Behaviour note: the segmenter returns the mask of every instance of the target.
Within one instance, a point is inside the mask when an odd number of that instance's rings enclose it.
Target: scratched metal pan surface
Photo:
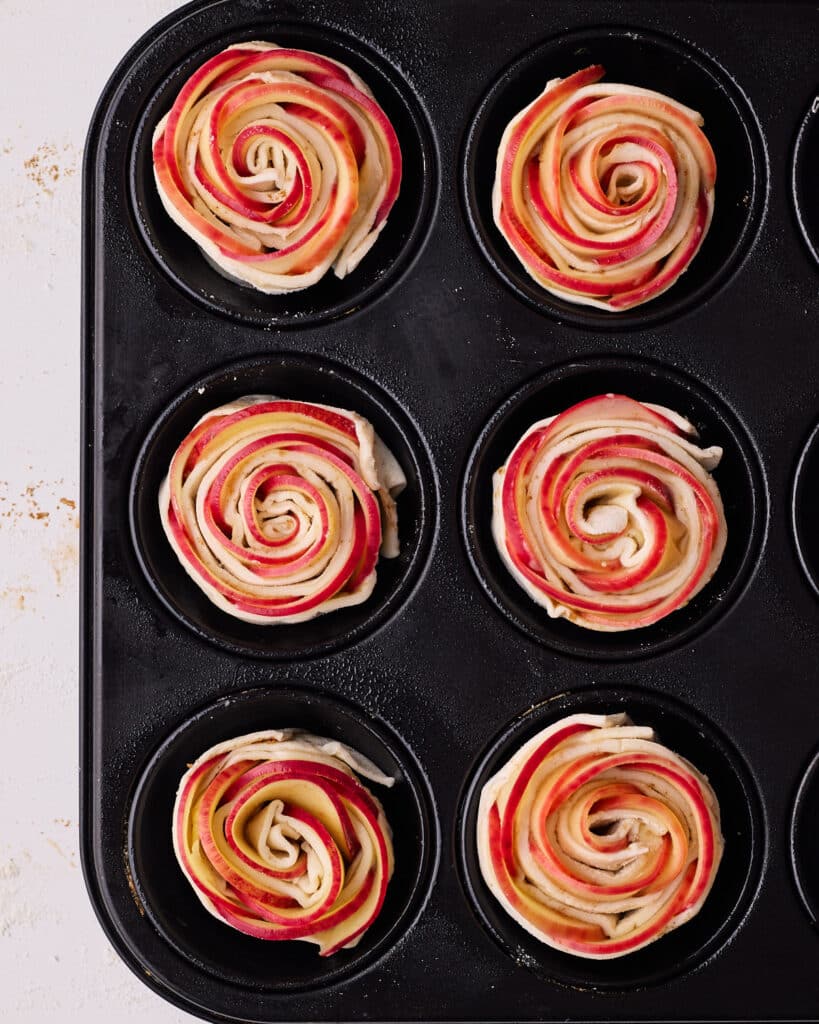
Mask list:
[[[816,665],[819,661],[819,344],[819,197],[815,185],[819,156],[819,9],[802,3],[462,2],[218,1],[183,7],[141,38],[112,75],[91,125],[85,161],[81,789],[84,872],[95,911],[120,956],[155,992],[193,1013],[218,1021],[386,1021],[813,1020],[819,1016],[819,895]],[[294,296],[267,297],[221,278],[164,215],[151,180],[150,137],[186,74],[229,43],[253,38],[300,46],[340,59],[366,79],[397,129],[405,161],[404,186],[385,231],[357,271]],[[633,956],[607,962],[575,959],[538,944],[502,913],[479,876],[473,840],[479,787],[513,750],[541,727],[574,710],[625,711],[707,772],[723,807],[726,855],[707,905],[694,921]],[[398,503],[402,556],[384,566],[370,603],[291,628],[250,627],[224,616],[189,582],[164,542],[155,494],[175,445],[207,408],[247,393],[273,393],[356,409],[369,417],[397,454],[410,482]],[[528,424],[606,389],[673,406],[726,451],[717,473],[729,521],[729,543],[720,572],[690,606],[635,634],[595,634],[544,616],[504,573],[489,531],[491,475]],[[548,298],[521,271],[492,224],[490,198],[495,152],[503,127],[549,80],[594,62],[605,64],[609,79],[658,89],[702,111],[720,170],[714,224],[692,267],[670,291],[641,309],[610,316]],[[174,790],[187,764],[212,743],[263,727],[301,726],[351,742],[398,779],[384,803],[396,836],[396,873],[381,918],[357,947],[322,961],[308,944],[252,941],[206,915],[176,866],[169,833]]]

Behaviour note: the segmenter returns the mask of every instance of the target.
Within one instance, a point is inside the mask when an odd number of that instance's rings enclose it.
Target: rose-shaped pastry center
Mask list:
[[[379,914],[393,867],[392,837],[381,805],[359,780],[359,775],[389,787],[393,782],[364,757],[340,743],[293,730],[254,733],[213,747],[190,767],[180,783],[174,814],[173,837],[177,860],[203,905],[215,916],[248,935],[269,940],[299,939],[317,944],[323,956],[354,946]]]
[[[482,874],[492,892],[509,914],[540,941],[578,956],[597,959],[618,957],[636,951],[692,918],[700,910],[712,886],[722,854],[718,802],[706,779],[689,763],[655,741],[652,729],[632,726],[626,716],[573,715],[544,730],[523,746],[483,788],[478,815],[477,842]]]
[[[504,133],[498,152],[493,199],[494,221],[529,274],[547,290],[569,301],[610,311],[625,310],[649,301],[670,288],[687,268],[704,240],[713,215],[716,168],[713,150],[699,127],[704,123],[698,113],[659,93],[632,86],[600,83],[605,69],[594,65],[567,78],[550,81],[543,94],[514,118]]]
[[[499,553],[515,579],[553,617],[563,617],[583,627],[601,631],[619,631],[649,626],[685,605],[708,583],[720,563],[728,535],[720,494],[710,472],[721,459],[721,448],[699,448],[694,427],[673,411],[613,394],[584,400],[558,416],[535,423],[515,447],[508,460],[494,475],[493,534]]]

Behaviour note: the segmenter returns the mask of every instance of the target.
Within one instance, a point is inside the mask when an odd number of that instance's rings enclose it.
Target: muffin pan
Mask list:
[[[500,15],[497,5],[309,2],[272,8],[258,0],[197,2],[157,24],[126,56],[103,94],[89,134],[85,161],[81,748],[82,861],[92,903],[115,949],[145,983],[178,1006],[211,1020],[816,1020],[819,996],[815,827],[819,733],[814,676],[819,653],[819,556],[814,539],[819,295],[810,179],[816,152],[816,6],[797,3],[522,2]],[[266,296],[221,278],[165,216],[153,188],[149,137],[187,73],[229,43],[252,38],[304,46],[346,62],[366,79],[397,128],[406,162],[403,189],[386,229],[357,271],[294,296]],[[714,888],[698,918],[631,957],[608,963],[575,960],[532,941],[494,903],[476,869],[473,814],[481,781],[521,741],[551,720],[578,709],[628,712],[708,774],[722,806],[726,853]],[[204,411],[247,393],[268,393],[344,406],[369,417],[401,462],[410,483],[398,503],[402,555],[378,565],[379,584],[368,603],[297,626],[250,627],[217,612],[180,569],[160,529],[156,492],[176,443]],[[525,427],[583,397],[612,389],[671,406],[726,451],[715,474],[727,511],[729,544],[718,574],[690,605],[639,634],[595,634],[545,616],[505,572],[490,538],[491,477]],[[506,121],[553,78],[595,61],[606,63],[607,78],[657,88],[700,109],[719,161],[715,220],[703,249],[675,287],[643,308],[611,316],[567,305],[533,288],[496,234],[489,206],[495,148]],[[396,871],[382,915],[357,947],[322,961],[307,944],[267,944],[233,933],[201,908],[172,857],[170,807],[185,766],[215,741],[265,727],[303,727],[350,742],[399,779],[382,797],[395,834]]]

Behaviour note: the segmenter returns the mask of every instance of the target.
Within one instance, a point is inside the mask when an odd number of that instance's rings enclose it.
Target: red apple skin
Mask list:
[[[397,198],[402,180],[402,155],[397,136],[388,118],[377,104],[358,90],[350,83],[331,75],[312,75],[311,80],[320,87],[347,97],[368,112],[381,129],[386,143],[386,151],[390,164],[387,174],[388,183],[385,195],[376,213],[374,227],[380,225],[386,218]]]

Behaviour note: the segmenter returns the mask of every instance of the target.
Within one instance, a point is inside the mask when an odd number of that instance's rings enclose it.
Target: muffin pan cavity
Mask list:
[[[800,781],[793,806],[790,827],[790,852],[796,887],[806,912],[814,925],[819,927],[819,831],[815,825],[819,816],[819,751],[812,758]]]
[[[739,927],[751,907],[760,882],[766,839],[760,800],[750,772],[731,742],[700,716],[678,702],[643,689],[583,689],[547,699],[518,716],[495,737],[478,760],[465,787],[460,808],[457,843],[459,865],[465,892],[482,925],[511,958],[535,973],[541,980],[583,990],[628,991],[654,985],[698,968],[717,953]],[[614,960],[579,959],[539,942],[509,916],[490,892],[481,874],[475,842],[478,808],[482,787],[534,734],[572,713],[609,714],[625,712],[635,725],[652,727],[659,742],[692,763],[709,781],[719,801],[725,849],[712,889],[696,917],[641,949]]]
[[[798,557],[806,577],[815,594],[819,597],[819,532],[816,528],[816,508],[819,501],[819,422],[812,430],[798,460],[794,480],[791,509],[792,528]]]
[[[819,196],[815,185],[819,163],[819,92],[812,100],[799,129],[793,157],[792,186],[796,217],[806,244],[814,260],[819,264]]]
[[[181,291],[214,312],[250,324],[267,327],[305,327],[347,316],[383,296],[409,269],[421,251],[433,221],[438,191],[438,165],[435,141],[424,108],[404,76],[374,50],[350,36],[328,29],[269,18],[194,48],[178,65],[164,69],[141,117],[133,144],[129,183],[134,217],[140,236],[157,263]],[[152,161],[152,137],[157,124],[169,110],[183,84],[200,65],[230,44],[258,40],[314,52],[349,66],[365,81],[394,127],[402,152],[403,185],[385,227],[359,266],[341,280],[330,270],[319,282],[302,291],[271,296],[225,276],[208,261],[195,243],[171,220],[162,205],[154,179]]]
[[[438,827],[429,787],[412,753],[392,729],[359,713],[349,704],[320,693],[280,688],[243,691],[198,711],[165,739],[149,760],[137,784],[129,813],[127,858],[134,886],[149,921],[178,953],[200,969],[226,983],[268,993],[289,993],[333,985],[364,971],[406,936],[427,898],[438,858]],[[171,835],[172,812],[177,788],[188,765],[215,744],[253,731],[293,727],[345,743],[371,760],[383,772],[396,780],[391,788],[363,781],[383,805],[394,838],[395,868],[381,912],[356,946],[322,959],[315,946],[304,942],[268,942],[246,936],[213,917],[203,908],[176,862]]]
[[[758,564],[767,520],[767,499],[763,473],[753,444],[738,419],[719,398],[692,379],[661,365],[639,360],[605,357],[575,361],[555,368],[527,383],[500,406],[482,431],[467,464],[462,496],[462,525],[468,555],[483,588],[500,611],[527,636],[568,655],[604,659],[622,659],[658,654],[690,641],[714,624],[742,594]],[[717,573],[689,603],[651,626],[617,633],[595,632],[561,619],[554,619],[528,596],[503,564],[492,536],[492,478],[526,430],[538,420],[558,414],[583,399],[611,392],[664,406],[687,417],[698,429],[702,446],[718,445],[723,448],[722,459],[713,473],[724,504],[729,538]]]
[[[605,26],[560,34],[528,51],[503,70],[480,102],[468,132],[461,165],[463,200],[468,221],[485,258],[514,293],[537,310],[562,322],[598,331],[648,327],[700,307],[735,274],[754,242],[763,214],[767,190],[767,162],[761,129],[748,101],[732,77],[710,57],[675,38],[635,28]],[[607,72],[603,81],[650,88],[695,109],[704,117],[704,131],[714,150],[717,166],[716,199],[713,220],[706,239],[685,273],[669,290],[644,305],[618,314],[573,304],[544,290],[529,276],[492,220],[492,195],[498,147],[508,122],[543,91],[549,79],[563,78],[592,64],[602,64]]]
[[[423,442],[406,413],[378,387],[337,364],[294,355],[280,355],[232,364],[195,382],[173,401],[147,435],[133,472],[130,500],[131,532],[137,556],[156,598],[189,628],[227,650],[260,658],[311,658],[348,645],[373,632],[404,605],[421,576],[429,554],[437,512],[434,474]],[[324,404],[359,413],[368,419],[403,468],[408,484],[397,500],[400,555],[395,559],[378,558],[376,589],[364,603],[335,611],[299,624],[256,625],[236,619],[215,606],[184,570],[167,540],[159,514],[158,495],[175,450],[201,416],[223,404],[248,395],[265,395]]]

